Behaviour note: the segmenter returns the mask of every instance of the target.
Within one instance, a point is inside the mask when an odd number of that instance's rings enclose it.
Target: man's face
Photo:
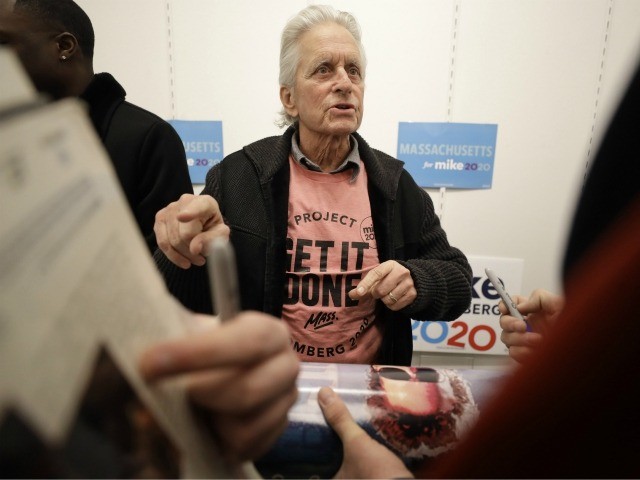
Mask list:
[[[42,23],[32,19],[20,12],[14,12],[14,0],[0,0],[0,44],[12,48],[18,56],[31,79],[38,90],[55,96],[60,80],[56,78],[55,74],[59,69],[58,49],[55,39],[59,32],[55,32]]]
[[[306,131],[317,136],[334,135],[347,135],[357,130],[362,122],[364,88],[362,60],[355,40],[345,28],[333,23],[326,23],[317,26],[302,35],[299,45],[300,59],[297,70],[295,84],[291,98],[292,107],[286,110],[293,116],[298,116],[301,133]]]

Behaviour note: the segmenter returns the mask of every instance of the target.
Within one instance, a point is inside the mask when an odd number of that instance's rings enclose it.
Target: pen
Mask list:
[[[235,317],[240,310],[240,301],[237,272],[234,249],[228,240],[218,237],[210,241],[207,262],[207,267],[211,291],[211,295],[214,306],[214,312],[222,323]],[[237,464],[229,465],[235,478],[242,478],[255,479],[262,478],[251,460]]]
[[[239,312],[240,308],[239,293],[235,259],[235,254],[232,246],[228,240],[221,238],[215,238],[210,244],[207,265],[214,311],[222,322],[231,319]]]
[[[526,321],[522,315],[518,310],[516,304],[513,300],[509,294],[505,289],[503,285],[493,271],[486,267],[485,272],[489,279],[489,280],[496,290],[507,307],[511,316],[512,316],[521,320]]]

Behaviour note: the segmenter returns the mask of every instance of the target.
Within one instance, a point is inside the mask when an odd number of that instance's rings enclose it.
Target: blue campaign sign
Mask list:
[[[486,189],[491,188],[497,135],[497,124],[490,124],[399,122],[398,145],[398,158],[404,161],[406,169],[421,187],[442,187],[466,189]]]
[[[204,184],[207,171],[214,165],[220,161],[223,157],[222,121],[199,121],[169,120],[169,122],[174,128],[182,139],[184,145],[191,181],[194,184]]]

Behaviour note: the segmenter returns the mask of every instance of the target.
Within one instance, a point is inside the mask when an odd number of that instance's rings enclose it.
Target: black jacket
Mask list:
[[[429,195],[415,183],[400,161],[369,147],[362,137],[355,134],[369,181],[368,189],[380,262],[396,259],[410,270],[418,295],[413,304],[398,312],[392,312],[381,304],[377,316],[383,326],[383,341],[378,363],[410,365],[412,353],[411,318],[422,320],[453,320],[464,312],[471,300],[471,268],[462,252],[450,246],[437,218]],[[282,311],[286,268],[286,239],[288,215],[289,159],[293,126],[281,136],[271,137],[253,143],[230,155],[208,172],[204,194],[209,194],[217,199],[226,222],[231,229],[231,239],[236,251],[242,303],[243,308],[263,311],[279,317]],[[186,306],[194,311],[211,313],[212,309],[205,268],[192,267],[185,271],[175,266],[158,250],[155,258],[171,292]]]
[[[182,141],[174,129],[164,120],[152,113],[125,101],[126,92],[118,82],[108,73],[94,75],[94,79],[80,98],[88,103],[90,118],[110,157],[127,200],[151,253],[155,250],[157,246],[153,228],[156,212],[177,199],[184,193],[193,193]]]

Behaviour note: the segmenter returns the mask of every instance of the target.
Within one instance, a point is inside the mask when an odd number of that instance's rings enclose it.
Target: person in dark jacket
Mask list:
[[[154,256],[171,292],[187,307],[198,312],[212,313],[205,263],[207,244],[216,236],[229,236],[237,255],[242,308],[262,311],[283,319],[291,331],[291,344],[301,360],[320,362],[410,364],[412,353],[411,320],[453,320],[463,313],[471,301],[471,269],[463,253],[449,244],[428,194],[415,183],[400,161],[370,147],[357,132],[362,120],[366,61],[356,20],[351,14],[316,5],[304,9],[284,27],[281,46],[280,89],[282,125],[290,125],[283,135],[260,140],[227,157],[208,172],[205,188],[200,196],[185,196],[158,213],[155,229],[160,249]]]
[[[110,157],[130,207],[151,253],[156,249],[156,242],[153,227],[156,212],[185,193],[193,193],[183,145],[175,130],[165,121],[152,113],[125,101],[126,91],[109,73],[93,73],[94,33],[91,21],[83,10],[72,0],[1,0],[0,5],[0,44],[6,44],[15,50],[36,88],[51,98],[80,97],[88,104],[90,118]]]

